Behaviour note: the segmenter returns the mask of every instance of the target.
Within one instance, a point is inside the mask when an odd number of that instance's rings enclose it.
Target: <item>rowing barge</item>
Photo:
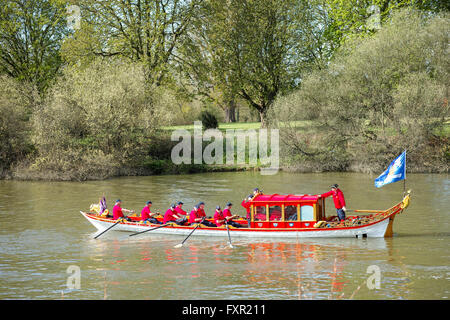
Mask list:
[[[403,212],[409,204],[410,198],[410,190],[401,201],[387,210],[353,210],[357,215],[348,215],[344,221],[339,222],[336,216],[325,216],[325,199],[315,195],[282,195],[276,194],[268,195],[260,194],[255,196],[250,202],[250,213],[251,219],[248,227],[247,219],[234,220],[242,224],[242,228],[229,227],[232,237],[254,238],[312,238],[323,237],[327,238],[384,237],[391,237],[393,233],[393,224],[395,216]],[[122,221],[114,227],[114,231],[139,232],[160,226],[156,224],[145,224],[141,222],[139,217],[131,217],[130,221]],[[100,231],[104,231],[118,221],[103,217],[93,212],[79,212],[95,227]],[[181,226],[174,224],[170,224],[164,227],[159,228],[145,234],[155,234],[188,235],[196,225]],[[201,224],[195,232],[195,236],[218,236],[227,237],[227,230],[224,226],[220,227],[208,227]]]

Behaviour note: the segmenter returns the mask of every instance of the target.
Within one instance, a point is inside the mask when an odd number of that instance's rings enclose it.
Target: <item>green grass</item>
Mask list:
[[[218,129],[222,131],[231,130],[239,130],[237,129],[246,130],[250,130],[252,129],[257,130],[261,128],[261,122],[235,122],[233,123],[219,123]],[[180,130],[185,129],[183,130],[193,131],[194,127],[193,123],[188,125],[165,126],[160,129],[170,131],[176,130]],[[302,128],[309,127],[314,125],[313,121],[304,120],[302,121],[291,121],[290,124],[291,125],[298,128]]]

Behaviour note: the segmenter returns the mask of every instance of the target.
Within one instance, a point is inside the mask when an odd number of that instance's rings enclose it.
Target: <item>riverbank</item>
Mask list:
[[[32,181],[75,181],[102,180],[115,177],[128,176],[172,175],[183,174],[219,172],[258,171],[265,166],[260,161],[258,154],[256,161],[250,162],[248,143],[245,148],[244,163],[237,161],[239,152],[235,143],[234,150],[234,164],[175,164],[171,158],[173,149],[180,141],[171,141],[171,134],[176,130],[185,130],[192,133],[195,125],[163,126],[150,141],[145,155],[126,163],[116,160],[111,155],[101,155],[85,153],[71,155],[61,158],[33,158],[23,161],[0,173],[0,179]],[[294,150],[286,143],[285,130],[286,124],[281,124],[280,135],[279,170],[294,173],[348,172],[372,174],[380,174],[395,157],[395,152],[388,150],[380,150],[376,154],[368,153],[354,145],[348,143],[347,150],[341,150],[341,154],[335,154],[327,151],[313,155],[306,155]],[[444,158],[449,158],[449,152],[444,149],[430,145],[428,151],[421,153],[408,153],[407,173],[449,173],[449,167]],[[225,141],[228,132],[234,133],[240,130],[245,134],[252,131],[257,132],[260,128],[260,122],[249,123],[220,123],[218,128]],[[312,121],[304,121],[288,122],[289,128],[317,144],[316,137],[316,124]],[[450,124],[440,133],[440,137],[448,138]],[[223,163],[227,163],[227,151],[225,142],[223,148]],[[202,151],[212,142],[202,141]],[[192,159],[194,159],[194,147],[190,149]],[[304,144],[306,148],[312,149],[310,145]],[[269,144],[267,153],[271,153]]]

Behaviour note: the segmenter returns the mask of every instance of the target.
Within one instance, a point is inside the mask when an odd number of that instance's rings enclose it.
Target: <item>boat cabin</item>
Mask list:
[[[260,194],[250,200],[251,206],[251,228],[312,228],[317,221],[325,220],[325,203],[324,198],[320,198],[316,195],[284,195],[274,194],[270,195]]]

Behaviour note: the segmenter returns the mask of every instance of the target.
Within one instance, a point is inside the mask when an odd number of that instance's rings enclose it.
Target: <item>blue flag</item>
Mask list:
[[[375,179],[375,187],[379,188],[387,184],[402,180],[406,178],[406,150],[394,160],[390,164],[388,167],[380,176]]]

